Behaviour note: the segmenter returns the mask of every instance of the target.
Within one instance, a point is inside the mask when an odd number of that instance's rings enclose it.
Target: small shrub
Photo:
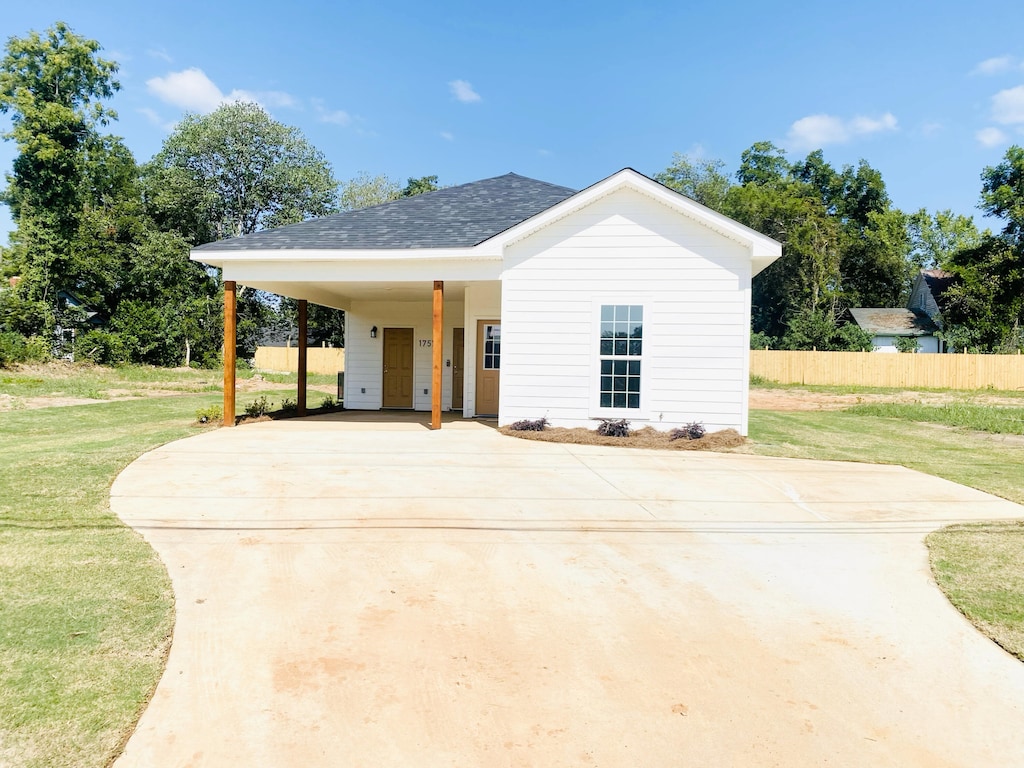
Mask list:
[[[919,343],[917,338],[913,337],[895,337],[893,345],[898,352],[903,353],[915,353],[919,351]]]
[[[129,351],[124,339],[121,334],[97,329],[93,329],[77,336],[74,343],[73,352],[76,360],[80,362],[91,362],[96,364],[115,365],[127,363],[130,357]]]
[[[297,401],[290,398],[285,398],[282,400],[281,409],[283,411],[297,411]]]
[[[693,422],[685,424],[681,427],[675,428],[670,431],[669,436],[670,440],[676,440],[681,439],[692,440],[699,439],[706,434],[706,430],[703,424],[699,422]]]
[[[221,406],[213,405],[196,410],[196,419],[198,423],[203,424],[214,423],[223,419],[223,412]]]
[[[319,407],[324,410],[336,408],[336,402],[333,396],[328,395],[323,398]]]
[[[752,350],[764,349],[771,349],[778,343],[777,339],[763,332],[751,332],[750,339],[749,345]]]
[[[0,368],[9,367],[17,363],[38,362],[43,362],[51,358],[51,351],[46,341],[38,336],[25,337],[18,333],[12,332],[2,332],[0,336]]]
[[[515,431],[543,431],[549,424],[546,418],[542,418],[535,420],[521,420],[509,425],[509,429]]]
[[[602,419],[596,431],[598,435],[612,437],[628,437],[630,434],[630,422],[626,419]]]
[[[245,407],[245,411],[246,415],[252,418],[256,418],[267,415],[273,405],[264,394],[252,402]]]

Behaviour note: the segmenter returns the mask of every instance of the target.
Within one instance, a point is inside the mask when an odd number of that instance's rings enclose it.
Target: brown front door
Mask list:
[[[452,410],[461,410],[464,406],[464,328],[453,328],[452,368]]]
[[[476,404],[475,411],[477,415],[498,415],[500,369],[501,326],[499,321],[478,321],[476,396]]]
[[[410,328],[383,328],[383,388],[382,407],[387,408],[413,408],[413,376],[414,330]]]

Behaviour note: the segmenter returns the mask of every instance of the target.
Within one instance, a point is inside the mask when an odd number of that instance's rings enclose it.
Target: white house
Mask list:
[[[897,339],[904,338],[915,339],[918,351],[924,353],[937,353],[941,351],[940,340],[933,334],[940,329],[927,315],[910,309],[896,308],[853,308],[849,310],[853,319],[862,329],[871,334],[873,351],[892,353],[898,352]]]
[[[945,293],[954,283],[956,278],[951,274],[938,269],[921,270],[914,280],[907,308],[854,308],[849,311],[855,323],[872,335],[873,351],[894,353],[898,351],[896,339],[915,339],[917,353],[940,353],[946,351],[944,343],[937,334],[943,327],[941,307]]]
[[[222,268],[226,287],[226,347],[233,349],[234,288],[237,283],[300,299],[346,310],[346,368],[344,402],[347,409],[399,408],[432,411],[434,426],[440,426],[440,411],[461,411],[465,417],[495,416],[502,425],[521,419],[546,417],[554,426],[594,426],[597,418],[627,418],[636,427],[649,424],[661,429],[701,420],[710,431],[730,427],[746,434],[751,278],[781,255],[780,244],[669,189],[629,168],[579,191],[509,174],[363,209],[204,245],[193,250],[192,259]],[[235,368],[225,364],[226,383]]]

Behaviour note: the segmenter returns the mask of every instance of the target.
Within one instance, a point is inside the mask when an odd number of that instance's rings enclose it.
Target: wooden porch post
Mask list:
[[[297,386],[297,416],[306,416],[307,402],[307,300],[298,300],[298,367]]]
[[[230,427],[235,425],[236,369],[236,281],[224,280],[224,304],[223,395],[223,425]]]
[[[432,376],[432,406],[431,429],[441,429],[442,388],[443,362],[443,281],[433,281],[433,310],[432,357],[433,361]]]

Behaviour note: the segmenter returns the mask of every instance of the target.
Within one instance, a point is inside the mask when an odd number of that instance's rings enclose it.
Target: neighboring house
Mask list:
[[[442,410],[461,411],[465,417],[496,416],[500,424],[545,417],[555,426],[592,426],[597,418],[628,418],[635,428],[650,424],[662,430],[697,420],[711,430],[731,427],[746,434],[751,278],[781,255],[780,244],[661,185],[629,168],[579,191],[511,174],[193,248],[192,259],[224,269],[227,311],[232,313],[235,282],[346,311],[346,370],[344,400],[348,409],[400,408],[432,411],[435,428]]]
[[[933,334],[940,329],[927,315],[910,309],[894,308],[854,308],[849,310],[855,323],[871,335],[874,351],[883,352],[897,352],[896,339],[902,337],[916,338],[918,345],[918,353],[935,353],[940,351],[940,340]]]
[[[105,320],[103,316],[89,305],[79,296],[67,290],[60,290],[57,295],[58,303],[58,318],[54,333],[54,344],[53,351],[55,356],[74,361],[74,341],[80,329],[89,330],[102,327]]]
[[[907,308],[856,308],[849,310],[853,319],[859,326],[872,335],[872,344],[877,352],[897,352],[896,339],[900,337],[915,337],[918,342],[918,351],[922,353],[937,353],[946,351],[944,342],[935,335],[943,327],[941,311],[945,292],[955,282],[955,276],[942,270],[920,270],[914,281]]]

